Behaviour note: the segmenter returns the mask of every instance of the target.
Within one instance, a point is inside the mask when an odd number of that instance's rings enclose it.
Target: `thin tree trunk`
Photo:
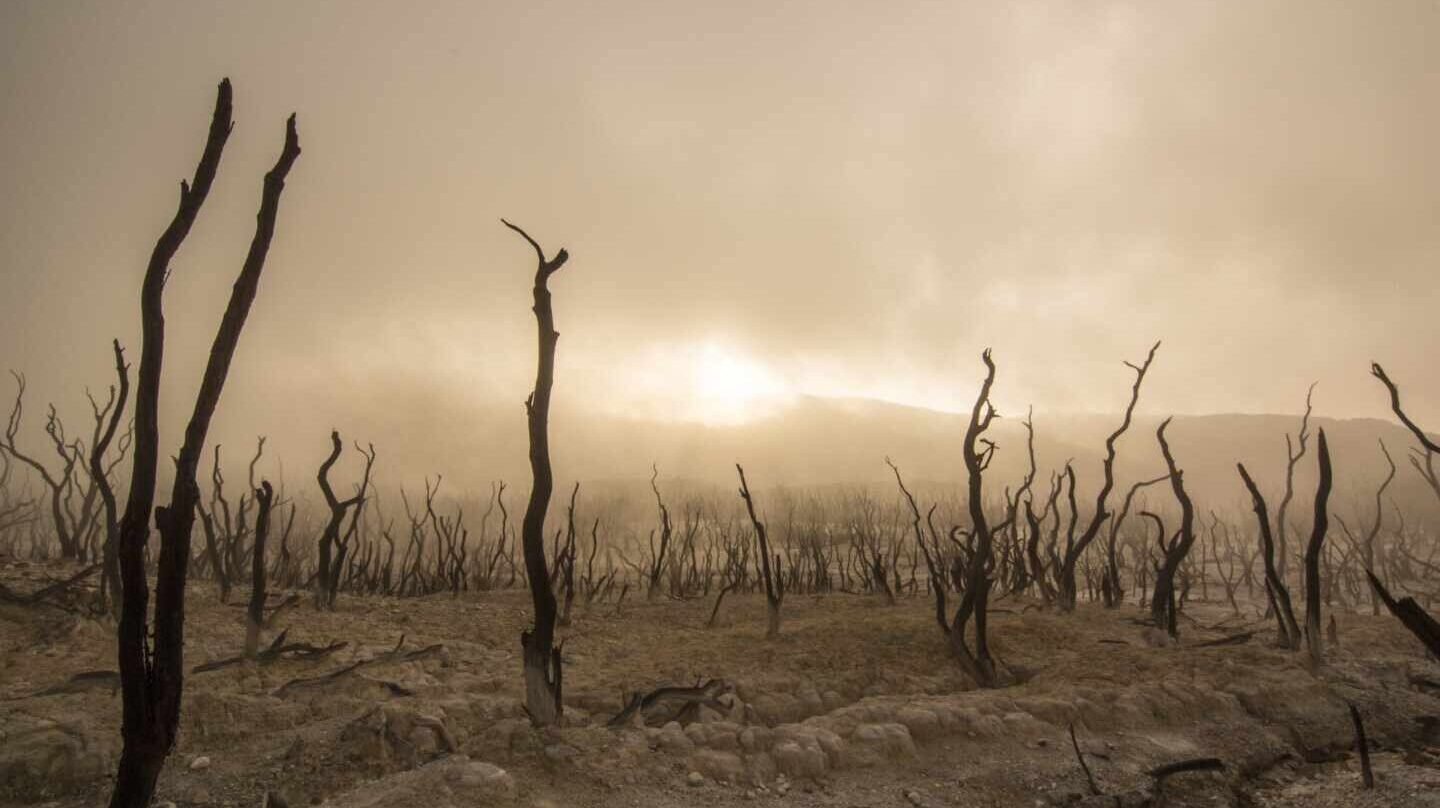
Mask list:
[[[555,329],[548,279],[568,261],[568,252],[562,248],[553,259],[547,259],[541,247],[522,229],[502,219],[503,223],[526,240],[538,255],[533,290],[533,309],[537,322],[538,350],[537,375],[534,389],[525,402],[529,440],[529,456],[533,480],[529,499],[522,523],[522,549],[531,592],[535,621],[533,629],[521,633],[526,701],[525,705],[534,726],[549,726],[558,722],[562,712],[562,680],[561,649],[554,645],[557,606],[545,557],[544,525],[554,485],[548,442],[548,416],[553,382],[556,348],[559,336]]]

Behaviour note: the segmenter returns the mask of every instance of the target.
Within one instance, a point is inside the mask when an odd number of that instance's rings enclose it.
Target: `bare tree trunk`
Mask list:
[[[1137,366],[1129,362],[1124,363],[1136,373],[1130,399],[1120,426],[1107,437],[1105,444],[1106,454],[1102,469],[1102,484],[1097,494],[1095,507],[1091,519],[1078,541],[1068,542],[1059,572],[1058,605],[1062,611],[1073,611],[1077,602],[1076,571],[1077,563],[1085,551],[1098,534],[1103,524],[1112,515],[1106,510],[1108,497],[1114,487],[1114,465],[1116,458],[1116,442],[1127,430],[1131,423],[1144,378],[1159,347],[1158,341],[1150,350],[1143,364]],[[1074,479],[1072,470],[1071,475],[1071,495],[1073,504]]]
[[[118,560],[119,523],[117,501],[104,464],[104,457],[112,441],[128,400],[129,386],[128,366],[124,361],[123,349],[117,339],[113,343],[119,387],[119,392],[104,432],[91,449],[91,475],[99,490],[103,505],[105,532],[105,538],[102,547],[102,579],[109,594],[108,608],[113,616],[118,617],[120,613],[121,593]]]
[[[179,209],[153,252],[142,287],[142,351],[137,389],[135,450],[130,494],[121,524],[119,557],[124,595],[117,647],[123,700],[122,749],[111,808],[144,808],[150,804],[162,766],[173,746],[179,722],[183,679],[184,596],[190,552],[190,535],[200,494],[195,476],[201,451],[268,253],[284,181],[300,151],[294,116],[289,119],[281,157],[265,178],[256,232],[218,330],[177,462],[171,504],[154,512],[162,540],[157,570],[156,617],[153,648],[147,638],[149,593],[143,563],[154,493],[158,455],[158,402],[164,340],[162,296],[170,261],[190,229],[211,187],[223,148],[231,129],[231,88],[227,78],[220,86],[206,147],[196,171],[193,186],[182,183]]]
[[[262,480],[260,487],[255,490],[254,495],[258,506],[252,555],[252,591],[247,614],[247,628],[244,649],[244,656],[251,659],[258,650],[259,634],[264,621],[264,607],[267,581],[266,576],[265,554],[273,497],[273,488],[269,482]]]
[[[568,261],[568,252],[562,248],[553,259],[547,259],[541,246],[521,228],[501,219],[505,225],[523,237],[536,252],[537,266],[533,289],[533,310],[537,320],[538,343],[537,375],[534,389],[525,402],[529,436],[529,454],[533,482],[522,526],[523,555],[532,597],[535,620],[534,629],[521,634],[527,711],[534,726],[549,726],[558,722],[563,711],[561,649],[554,644],[557,606],[545,557],[544,526],[553,486],[548,439],[548,415],[553,382],[556,348],[559,336],[555,329],[548,279]]]
[[[986,349],[981,356],[987,371],[969,420],[962,446],[962,451],[968,479],[968,509],[971,522],[970,551],[960,603],[951,623],[948,634],[952,653],[966,673],[981,687],[997,687],[999,679],[988,644],[987,614],[989,593],[993,582],[993,532],[984,510],[983,475],[994,456],[995,444],[982,437],[998,414],[989,398],[996,374],[990,351]],[[975,631],[973,644],[966,639],[967,628],[973,619]]]
[[[1275,540],[1278,546],[1277,573],[1283,582],[1287,577],[1289,540],[1287,512],[1294,493],[1294,473],[1296,467],[1307,451],[1309,436],[1309,421],[1312,411],[1312,398],[1315,385],[1313,382],[1307,391],[1305,409],[1296,441],[1292,442],[1290,435],[1286,433],[1287,460],[1285,490],[1277,510]],[[1298,451],[1294,446],[1298,442]]]
[[[1294,613],[1292,601],[1277,568],[1274,542],[1270,524],[1268,510],[1264,497],[1242,463],[1237,463],[1237,469],[1252,498],[1253,507],[1258,522],[1265,581],[1269,600],[1278,622],[1279,643],[1289,650],[1297,650],[1300,642],[1300,632]]]
[[[781,625],[781,607],[785,592],[783,576],[779,574],[780,561],[778,553],[774,557],[774,565],[772,569],[770,548],[766,525],[758,518],[742,467],[737,462],[736,466],[740,481],[740,495],[744,502],[755,533],[759,547],[759,558],[767,605],[767,626],[766,639],[773,639],[779,636]]]
[[[1178,637],[1177,605],[1174,584],[1175,575],[1188,554],[1195,540],[1193,525],[1194,512],[1192,503],[1183,485],[1183,471],[1177,467],[1165,436],[1165,431],[1172,419],[1166,418],[1157,431],[1157,438],[1168,469],[1173,492],[1181,507],[1181,524],[1177,536],[1166,546],[1162,546],[1164,556],[1157,576],[1151,604],[1152,617],[1157,626],[1164,628],[1171,637]],[[1162,533],[1161,542],[1165,540]]]
[[[1322,427],[1318,430],[1317,447],[1319,474],[1312,531],[1305,558],[1306,608],[1306,640],[1312,664],[1318,664],[1322,661],[1324,649],[1324,639],[1321,633],[1321,590],[1320,559],[1328,527],[1328,501],[1332,485],[1332,475],[1331,462],[1325,433]]]

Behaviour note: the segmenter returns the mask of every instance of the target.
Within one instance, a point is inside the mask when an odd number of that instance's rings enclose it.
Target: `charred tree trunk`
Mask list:
[[[329,473],[341,453],[342,445],[338,431],[331,430],[332,450],[318,471],[317,480],[330,514],[318,546],[319,557],[315,583],[315,607],[323,610],[334,609],[349,540],[357,527],[360,512],[364,505],[375,457],[373,444],[367,450],[356,447],[366,459],[362,481],[355,496],[342,501],[337,498],[328,478]],[[350,528],[342,542],[340,532],[347,512],[351,514]]]
[[[1322,661],[1324,649],[1324,639],[1321,633],[1321,586],[1320,561],[1328,526],[1328,501],[1332,485],[1331,461],[1324,429],[1320,428],[1317,437],[1317,450],[1319,473],[1312,530],[1305,557],[1306,611],[1306,626],[1305,631],[1308,649],[1312,664],[1318,664]]]
[[[554,644],[557,605],[545,557],[544,534],[545,521],[553,488],[548,439],[548,416],[553,383],[556,348],[559,336],[555,329],[548,281],[568,260],[568,252],[563,248],[551,259],[547,259],[541,246],[518,226],[502,220],[505,225],[525,239],[537,254],[537,265],[533,289],[533,311],[536,317],[538,337],[538,360],[535,387],[525,403],[528,424],[529,454],[533,482],[522,524],[522,549],[532,597],[535,621],[533,629],[521,633],[526,701],[525,705],[534,726],[546,726],[558,723],[562,712],[562,680],[561,649]]]
[[[124,361],[123,349],[117,339],[113,343],[119,387],[119,392],[104,432],[93,446],[90,459],[92,477],[99,490],[103,505],[105,537],[102,547],[102,592],[109,592],[109,603],[104,604],[112,615],[118,618],[120,613],[121,591],[118,556],[119,519],[117,501],[104,464],[104,457],[113,439],[127,402],[130,388],[128,366]]]
[[[191,531],[199,498],[196,472],[202,448],[247,316],[255,296],[273,232],[284,181],[300,151],[294,115],[288,120],[284,148],[274,168],[266,175],[255,235],[218,330],[177,462],[170,506],[154,510],[162,541],[157,569],[156,612],[153,647],[148,638],[148,590],[143,559],[154,498],[158,452],[158,403],[164,339],[162,296],[170,261],[188,233],[210,189],[231,127],[231,89],[228,79],[221,83],[207,143],[192,184],[182,183],[179,209],[152,254],[142,286],[142,351],[137,389],[135,451],[130,493],[121,523],[119,559],[123,591],[122,613],[118,635],[118,654],[123,703],[123,747],[110,804],[114,808],[143,808],[151,802],[160,770],[174,743],[179,721],[183,679],[184,597]]]
[[[755,533],[759,549],[759,559],[762,579],[765,590],[767,605],[767,624],[766,639],[773,639],[779,636],[781,625],[781,607],[785,592],[784,580],[780,573],[780,559],[778,553],[774,557],[774,566],[772,567],[771,554],[766,525],[758,518],[742,467],[737,462],[736,466],[740,481],[740,496],[744,502]]]
[[[1060,568],[1057,595],[1059,608],[1063,611],[1073,611],[1077,602],[1076,566],[1084,552],[1098,535],[1103,524],[1110,515],[1106,509],[1108,498],[1114,486],[1114,465],[1116,458],[1116,442],[1129,428],[1145,376],[1161,343],[1157,342],[1150,350],[1143,364],[1137,366],[1129,362],[1124,363],[1136,373],[1130,399],[1120,426],[1107,437],[1105,444],[1106,454],[1102,469],[1103,478],[1096,500],[1095,508],[1090,521],[1077,541],[1068,542]],[[1074,481],[1072,470],[1071,475],[1071,494],[1073,499]]]
[[[968,475],[967,503],[971,525],[969,555],[960,603],[950,625],[948,635],[952,652],[963,669],[981,688],[999,686],[999,677],[988,644],[988,597],[992,585],[993,549],[993,532],[984,510],[983,475],[994,456],[995,444],[982,436],[998,413],[989,399],[996,371],[990,352],[987,348],[981,355],[987,371],[970,417],[962,446],[963,458]],[[976,631],[973,643],[967,640],[967,629],[972,620]]]
[[[251,659],[258,650],[259,634],[264,621],[264,605],[266,598],[267,572],[265,556],[273,498],[273,489],[270,483],[264,480],[254,492],[257,508],[252,556],[252,591],[248,607],[244,655]]]
[[[1237,468],[1244,483],[1251,496],[1258,524],[1265,581],[1269,600],[1278,622],[1278,635],[1280,644],[1289,650],[1299,649],[1300,634],[1289,592],[1278,572],[1275,555],[1275,548],[1266,501],[1243,464],[1239,463]]]
[[[1177,467],[1165,436],[1165,431],[1172,419],[1166,418],[1157,431],[1157,436],[1168,470],[1173,492],[1181,508],[1181,524],[1177,535],[1163,549],[1163,559],[1157,574],[1151,605],[1152,617],[1157,626],[1164,628],[1172,638],[1178,636],[1178,616],[1174,581],[1176,573],[1187,556],[1195,540],[1193,527],[1194,513],[1193,505],[1183,485],[1183,472]]]

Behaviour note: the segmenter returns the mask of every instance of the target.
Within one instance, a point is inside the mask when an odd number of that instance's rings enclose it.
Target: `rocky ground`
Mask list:
[[[1161,645],[1133,608],[1110,611],[1087,606],[1065,617],[1010,598],[997,603],[991,629],[996,653],[1020,684],[999,690],[975,691],[946,656],[928,599],[907,599],[889,607],[880,599],[843,595],[787,598],[782,638],[765,641],[763,597],[727,597],[718,626],[706,630],[711,601],[579,605],[564,635],[566,724],[543,732],[531,729],[520,706],[518,636],[528,616],[528,595],[515,591],[407,600],[342,598],[334,613],[292,609],[278,620],[288,643],[347,645],[319,658],[236,664],[187,676],[181,736],[161,783],[161,799],[179,806],[261,806],[266,798],[292,806],[732,806],[1046,806],[1051,805],[1440,806],[1440,724],[1440,701],[1415,679],[1440,679],[1439,666],[1389,617],[1338,615],[1339,644],[1324,667],[1312,672],[1300,656],[1272,649],[1269,626],[1234,616],[1218,604],[1191,603],[1179,645]],[[110,676],[72,677],[115,668],[113,627],[48,609],[2,607],[0,619],[0,805],[90,806],[103,803],[118,752],[119,699]],[[243,640],[242,610],[219,602],[212,585],[194,582],[188,606],[187,666],[234,656]],[[628,693],[715,679],[712,701],[672,724],[607,727]],[[1362,789],[1347,701],[1363,714],[1374,752],[1375,788]],[[1223,768],[1153,779],[1154,767],[1195,758],[1217,758]],[[1094,794],[1071,746],[1070,726],[1095,782]],[[1196,646],[1248,631],[1259,632],[1242,644]]]

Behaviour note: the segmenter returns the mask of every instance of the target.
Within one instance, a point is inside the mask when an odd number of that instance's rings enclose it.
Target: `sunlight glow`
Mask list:
[[[700,420],[711,423],[740,423],[761,415],[787,396],[787,388],[781,378],[759,362],[715,342],[708,342],[699,348],[690,365],[693,414]]]
[[[626,391],[624,408],[629,414],[668,420],[697,421],[712,425],[735,425],[750,422],[774,413],[790,401],[796,392],[778,372],[743,350],[719,339],[711,338],[694,342],[653,345],[638,354],[632,364],[622,370],[622,387]]]

